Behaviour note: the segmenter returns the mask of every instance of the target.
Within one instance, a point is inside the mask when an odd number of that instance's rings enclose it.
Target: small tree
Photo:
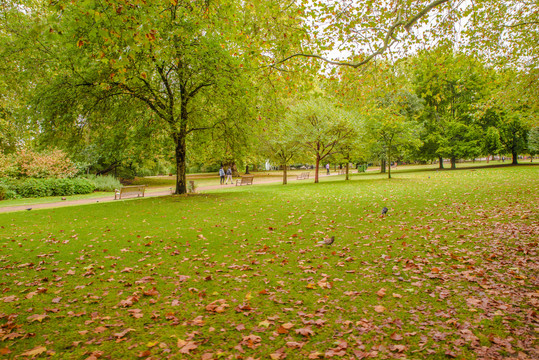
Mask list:
[[[531,129],[528,134],[528,147],[530,154],[531,161],[533,161],[533,156],[539,153],[539,126],[538,126]]]
[[[391,161],[396,155],[400,154],[408,147],[418,147],[422,144],[419,138],[419,129],[417,125],[411,122],[407,121],[405,117],[393,109],[388,108],[376,109],[371,112],[370,118],[366,125],[367,133],[370,134],[371,139],[375,139],[376,143],[375,147],[379,149],[380,154],[388,165],[388,178],[391,178]]]
[[[299,142],[295,139],[291,138],[287,136],[287,128],[286,124],[282,124],[271,132],[267,131],[266,130],[260,138],[261,151],[271,160],[283,167],[283,185],[287,185],[287,169],[288,165],[293,158],[296,157],[301,147]]]
[[[300,143],[305,150],[315,157],[315,183],[318,183],[320,162],[339,151],[339,144],[353,137],[353,130],[351,123],[352,113],[337,107],[330,100],[323,98],[313,98],[299,103],[288,112],[289,120],[293,127],[288,136]]]
[[[487,131],[483,140],[483,149],[487,156],[487,164],[489,161],[490,156],[498,153],[502,148],[502,144],[500,138],[500,134],[497,128],[493,127],[488,127]]]

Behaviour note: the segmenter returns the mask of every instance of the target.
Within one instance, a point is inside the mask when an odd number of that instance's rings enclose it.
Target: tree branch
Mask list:
[[[400,19],[400,14],[397,19],[397,20],[387,31],[382,46],[368,56],[364,60],[355,63],[347,62],[333,61],[318,55],[312,54],[306,54],[300,53],[289,56],[282,60],[269,66],[273,67],[296,57],[300,57],[315,58],[326,62],[333,65],[344,66],[349,66],[353,68],[358,68],[368,63],[375,57],[385,52],[393,43],[395,30],[402,25],[405,30],[409,32],[410,28],[421,18],[426,15],[429,11],[438,6],[452,0],[435,0],[429,4],[414,16],[405,21]]]
[[[405,30],[409,32],[412,26],[422,17],[426,15],[429,11],[438,6],[451,0],[435,0],[429,4],[422,10],[417,14],[406,22],[404,25]]]

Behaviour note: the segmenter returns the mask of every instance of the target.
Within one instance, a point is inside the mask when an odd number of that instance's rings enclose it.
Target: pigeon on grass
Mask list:
[[[329,245],[333,244],[334,240],[334,236],[330,236],[332,237],[325,238],[321,241],[316,244],[323,245]]]
[[[383,216],[387,214],[388,210],[388,209],[387,207],[383,207],[381,214]]]

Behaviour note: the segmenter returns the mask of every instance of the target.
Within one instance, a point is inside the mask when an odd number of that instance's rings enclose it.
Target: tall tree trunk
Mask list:
[[[346,168],[346,173],[345,180],[349,180],[349,159],[347,159],[346,167],[345,170]]]
[[[319,175],[319,173],[320,157],[318,153],[316,157],[315,172],[315,183],[318,183]]]
[[[486,161],[487,165],[489,163],[490,155],[487,155]]]
[[[187,192],[186,181],[186,131],[185,126],[182,125],[179,133],[174,131],[173,136],[175,144],[176,175],[176,194],[184,194]]]
[[[439,157],[439,169],[444,169],[443,160],[443,158],[441,157]]]
[[[512,150],[512,165],[518,165],[518,152],[517,154],[516,150]]]
[[[381,173],[385,173],[386,171],[386,161],[385,159],[381,159],[380,171]]]
[[[287,183],[287,167],[286,163],[284,164],[283,165],[283,185],[286,185]]]
[[[451,163],[451,169],[456,169],[456,159],[455,157],[451,157],[450,159]]]
[[[391,152],[389,149],[387,155],[388,171],[388,179],[391,179]]]

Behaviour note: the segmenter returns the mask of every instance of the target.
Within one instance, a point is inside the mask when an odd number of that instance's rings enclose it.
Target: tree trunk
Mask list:
[[[176,189],[175,194],[183,194],[187,193],[186,178],[186,126],[184,122],[180,128],[180,132],[174,132],[173,136],[175,144],[176,175]]]
[[[283,164],[283,185],[286,185],[287,183],[287,165],[285,164]]]
[[[345,169],[346,169],[346,173],[345,180],[349,180],[349,161],[347,161]]]
[[[487,155],[486,161],[487,165],[489,163],[490,155]]]
[[[514,150],[512,150],[512,157],[513,157],[512,161],[512,165],[518,165],[518,153]]]
[[[389,149],[387,154],[388,170],[388,179],[391,179],[391,152]]]
[[[381,173],[385,173],[386,171],[386,161],[385,159],[381,159],[380,166],[380,171]]]
[[[441,157],[439,157],[439,169],[444,169],[443,160],[443,158]]]
[[[315,181],[313,182],[318,183],[319,181],[319,169],[320,161],[320,157],[317,153],[316,159],[315,170]]]
[[[245,174],[250,174],[249,171],[249,165],[246,165],[246,169]]]
[[[451,163],[451,169],[456,169],[456,159],[455,157],[451,157],[450,159]]]

